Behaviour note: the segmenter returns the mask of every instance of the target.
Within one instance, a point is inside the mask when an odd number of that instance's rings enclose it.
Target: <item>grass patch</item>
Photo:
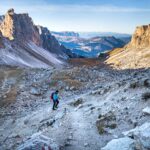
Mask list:
[[[109,111],[111,112],[106,113],[108,114],[100,115],[98,116],[98,120],[96,122],[96,126],[98,130],[99,134],[103,134],[107,133],[107,129],[106,131],[107,128],[111,129],[115,129],[117,126],[116,122],[116,118],[113,112]]]

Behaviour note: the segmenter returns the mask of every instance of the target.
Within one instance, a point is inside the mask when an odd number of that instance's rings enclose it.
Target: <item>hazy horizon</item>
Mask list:
[[[71,0],[62,0],[54,1],[50,0],[46,0],[28,1],[30,0],[22,1],[17,0],[9,1],[8,0],[4,1],[0,0],[1,4],[0,9],[0,14],[2,15],[6,13],[9,8],[14,8],[16,13],[28,13],[33,20],[35,24],[44,26],[49,28],[50,31],[56,31],[60,32],[63,31],[86,32],[108,32],[128,34],[132,34],[137,26],[149,24],[150,22],[149,16],[150,10],[150,1],[148,0],[139,1],[135,0],[128,0],[124,1],[114,0],[100,0],[102,1],[96,0],[91,1],[85,0],[82,1],[78,0],[75,1]]]

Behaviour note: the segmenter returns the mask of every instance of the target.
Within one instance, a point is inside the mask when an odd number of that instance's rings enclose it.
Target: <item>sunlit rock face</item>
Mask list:
[[[3,36],[9,38],[7,39],[14,40],[25,41],[31,41],[35,43],[35,44],[40,46],[41,44],[40,36],[39,35],[38,28],[34,25],[32,19],[27,15],[29,14],[16,14],[14,11],[14,9],[11,9],[6,13],[5,18],[2,23],[0,27],[0,31],[1,31]]]
[[[122,48],[120,49],[114,49],[113,51],[109,52],[109,58],[105,62],[111,65],[115,68],[124,69],[130,69],[145,68],[149,68],[150,66],[150,25],[143,25],[145,26],[137,27],[132,37],[131,42]]]
[[[141,26],[136,28],[135,32],[132,37],[132,39],[129,45],[130,46],[138,48],[146,47],[150,47],[150,24],[148,25]]]
[[[1,16],[0,19],[0,34],[1,32],[0,39],[0,64],[14,65],[16,66],[41,67],[58,66],[62,66],[68,57],[68,55],[64,52],[65,47],[61,46],[54,36],[52,36],[50,32],[47,28],[39,26],[34,25],[33,21],[32,20],[29,16],[29,15],[25,13],[21,14],[16,14],[13,9],[9,9],[11,10],[8,10],[5,16]]]

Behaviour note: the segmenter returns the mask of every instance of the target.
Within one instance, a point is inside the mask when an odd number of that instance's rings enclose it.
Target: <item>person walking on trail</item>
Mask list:
[[[59,100],[59,96],[58,95],[59,91],[57,89],[53,94],[52,92],[51,98],[53,101],[53,110],[56,110],[58,108]]]

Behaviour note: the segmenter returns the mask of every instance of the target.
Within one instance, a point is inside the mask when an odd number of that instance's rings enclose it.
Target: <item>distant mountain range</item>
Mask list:
[[[102,35],[103,34],[97,33],[90,34],[93,35],[101,35],[101,36],[91,37],[93,38],[85,38],[81,37],[80,33],[70,32],[52,32],[52,35],[54,35],[60,43],[61,44],[63,44],[66,48],[71,49],[72,53],[73,53],[79,56],[91,58],[94,57],[96,57],[101,53],[109,51],[115,48],[122,47],[127,43],[130,41],[131,37],[130,35],[125,34],[115,34],[119,38],[117,38],[111,35],[115,35],[113,34],[108,36],[102,36]],[[120,35],[120,37],[118,36]]]
[[[79,33],[75,32],[71,31],[73,32],[68,31],[60,32],[55,32],[54,31],[50,32],[55,36],[58,37],[56,36],[60,36],[64,37],[62,36],[66,37],[64,36],[69,37],[79,37]]]
[[[123,37],[121,38],[131,37],[131,35],[129,34],[118,33],[112,32],[79,32],[80,37],[85,38],[90,38],[98,36],[102,37],[106,36],[105,37],[109,36],[113,36],[117,38]]]

